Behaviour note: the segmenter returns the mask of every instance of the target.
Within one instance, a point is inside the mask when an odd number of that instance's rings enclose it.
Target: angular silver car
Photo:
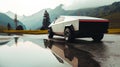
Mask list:
[[[74,38],[85,37],[93,37],[91,38],[95,41],[101,41],[102,37],[103,38],[105,32],[106,34],[108,29],[109,23],[110,22],[106,19],[92,17],[84,16],[61,16],[49,25],[49,31],[48,29],[49,33],[49,37],[48,35],[49,38],[53,38],[54,35],[58,35],[66,37],[65,38],[65,40],[70,41],[74,39]]]

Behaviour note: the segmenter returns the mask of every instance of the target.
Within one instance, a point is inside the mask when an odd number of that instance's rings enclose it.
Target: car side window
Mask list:
[[[55,22],[56,23],[60,23],[58,22],[64,21],[64,17],[62,17],[58,18]]]

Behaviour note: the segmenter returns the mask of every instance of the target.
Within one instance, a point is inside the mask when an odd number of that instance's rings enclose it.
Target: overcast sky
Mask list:
[[[28,16],[29,15],[30,15],[39,11],[46,8],[51,8],[53,9],[60,4],[62,4],[65,6],[62,8],[69,9],[75,9],[82,8],[95,7],[99,6],[106,5],[110,4],[116,1],[120,1],[120,0],[0,0],[0,12],[4,12],[11,11],[18,14],[19,15],[23,15],[23,14]]]

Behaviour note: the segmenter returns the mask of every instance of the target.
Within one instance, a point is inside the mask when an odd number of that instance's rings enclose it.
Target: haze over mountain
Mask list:
[[[4,14],[8,15],[10,18],[14,19],[15,17],[15,13],[14,13],[10,11],[9,11]],[[18,15],[17,14],[17,19],[21,20],[27,16],[24,15],[20,16]]]
[[[44,9],[30,16],[26,16],[23,18],[19,20],[22,21],[24,25],[25,25],[28,30],[30,29],[37,30],[35,29],[40,29],[42,25],[44,11],[47,10],[50,16],[51,22],[57,17],[59,17],[61,15],[65,15],[80,16],[91,16],[96,17],[107,18],[111,20],[113,19],[109,18],[109,16],[112,16],[114,14],[114,17],[118,18],[117,20],[118,20],[116,23],[116,21],[114,22],[115,21],[110,22],[110,28],[120,28],[120,26],[118,25],[120,22],[120,21],[119,19],[118,21],[119,18],[120,19],[120,15],[119,17],[118,15],[117,17],[115,15],[117,14],[115,13],[120,14],[120,2],[113,2],[115,3],[109,5],[98,7],[92,8],[88,8],[73,10],[66,10],[64,9],[62,4],[53,9],[47,8],[48,9]]]
[[[3,13],[0,13],[0,28],[2,28],[6,29],[8,24],[9,23],[12,29],[15,29],[15,25],[14,20],[10,18],[10,17]],[[22,25],[25,30],[26,28],[24,24],[23,26],[23,23],[19,21],[18,20],[18,25]]]
[[[6,15],[2,13],[0,13],[0,26],[7,27],[8,22],[14,30],[15,28],[15,27],[14,23],[12,19]]]

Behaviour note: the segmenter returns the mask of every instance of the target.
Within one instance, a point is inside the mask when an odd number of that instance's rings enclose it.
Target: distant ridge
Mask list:
[[[65,15],[80,16],[91,16],[95,17],[106,18],[110,20],[110,28],[120,28],[119,24],[120,26],[120,15],[116,15],[119,14],[120,14],[120,0],[119,2],[115,2],[109,5],[99,7],[93,8],[78,9],[76,10],[66,10],[62,8],[64,6],[61,4],[54,9],[49,9],[51,8],[45,9],[44,9],[30,16],[27,16],[26,18],[26,16],[22,19],[19,20],[22,21],[24,25],[25,25],[28,30],[30,29],[37,30],[35,29],[40,29],[41,26],[42,28],[42,23],[44,11],[47,10],[50,15],[51,22],[54,21],[55,18],[60,16],[61,15]],[[114,20],[110,18],[110,16],[114,16],[114,18],[118,18],[117,21]]]
[[[0,13],[0,28],[6,29],[8,24],[9,23],[12,29],[15,29],[15,25],[14,20],[10,18],[10,17],[3,13]],[[19,20],[18,25],[22,25],[25,30],[26,28],[24,24],[23,26],[23,22],[22,24]]]

